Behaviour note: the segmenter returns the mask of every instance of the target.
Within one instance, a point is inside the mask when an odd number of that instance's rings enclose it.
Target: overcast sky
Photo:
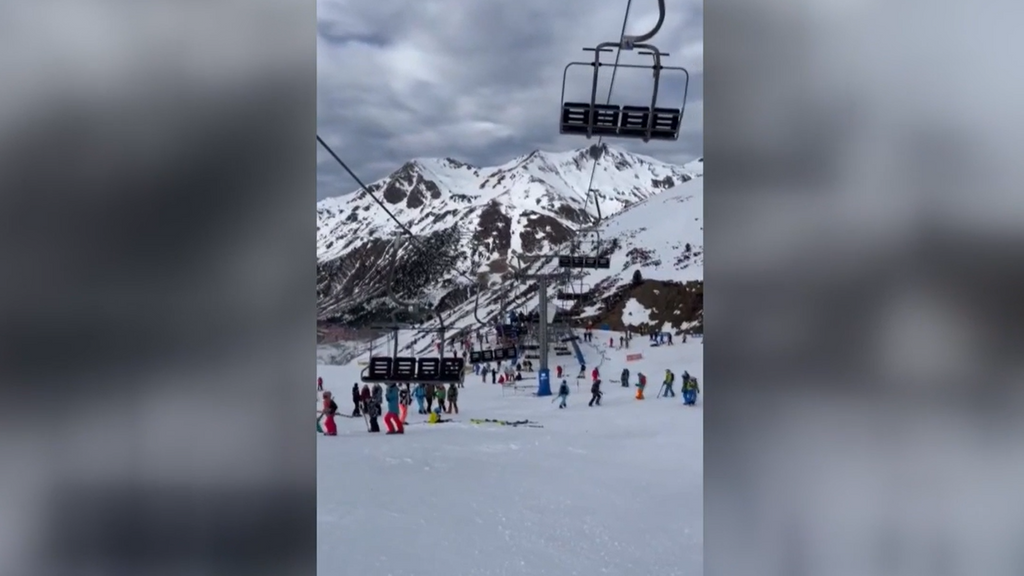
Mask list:
[[[558,135],[558,120],[563,67],[571,61],[592,59],[582,48],[606,41],[617,41],[626,7],[626,0],[325,0],[318,0],[318,132],[367,184],[386,175],[413,157],[452,157],[477,165],[495,165],[535,149],[565,150],[587,146],[587,138]],[[683,132],[678,142],[656,143],[616,139],[607,142],[680,164],[702,155],[703,125],[703,0],[671,0],[663,28],[651,42],[671,55],[664,64],[686,67],[691,74]],[[651,70],[619,69],[611,101],[620,104],[648,104],[652,89]],[[318,198],[350,193],[358,187],[326,153],[318,149]],[[650,29],[658,17],[657,0],[633,0],[626,34],[638,34]],[[570,68],[567,93],[570,100],[589,100],[592,67]],[[678,106],[682,99],[682,75],[666,72],[659,97],[664,105]],[[611,67],[602,69],[599,101],[606,99]],[[651,57],[624,53],[622,63],[649,62]]]

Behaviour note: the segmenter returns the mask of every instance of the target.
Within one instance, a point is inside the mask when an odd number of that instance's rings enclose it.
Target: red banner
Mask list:
[[[628,354],[626,357],[626,361],[629,362],[635,361],[644,359],[643,358],[643,354],[641,353],[638,353],[634,354]]]

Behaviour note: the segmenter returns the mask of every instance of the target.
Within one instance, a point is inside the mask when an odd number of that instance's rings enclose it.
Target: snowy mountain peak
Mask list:
[[[317,206],[317,256],[323,273],[320,284],[324,293],[346,290],[343,271],[363,270],[359,273],[372,275],[373,265],[397,256],[387,248],[399,229],[388,211],[420,239],[437,238],[436,251],[454,264],[436,280],[450,287],[467,276],[489,277],[507,272],[510,258],[514,253],[533,254],[547,252],[571,239],[579,227],[592,221],[596,213],[595,196],[602,218],[607,218],[698,176],[695,165],[678,166],[603,144],[561,152],[535,150],[494,167],[477,167],[453,158],[418,158],[404,163],[397,171],[367,186],[386,210],[364,191],[320,201]],[[593,172],[592,194],[586,191]]]

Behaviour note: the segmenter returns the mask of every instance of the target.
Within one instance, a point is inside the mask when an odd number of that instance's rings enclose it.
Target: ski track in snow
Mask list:
[[[596,331],[593,346],[581,346],[589,367],[599,364],[602,350],[607,357],[602,367],[603,406],[588,408],[590,380],[571,386],[568,410],[559,410],[551,398],[536,398],[522,391],[514,395],[469,373],[460,395],[461,414],[448,416],[459,422],[430,425],[412,410],[405,436],[368,435],[363,419],[338,418],[339,437],[318,436],[318,571],[319,575],[358,574],[377,576],[568,576],[619,575],[698,576],[703,573],[703,394],[695,407],[683,407],[681,397],[655,399],[666,367],[681,375],[684,369],[700,379],[703,393],[702,348],[700,341],[652,348],[644,337],[635,337],[630,351],[607,349],[609,335],[618,341],[619,333]],[[318,367],[318,374],[338,399],[342,414],[351,412],[350,388],[360,378],[358,364]],[[641,370],[648,376],[647,400],[634,400],[635,389],[611,383],[628,366],[633,383]],[[537,421],[543,429],[469,423],[470,418]],[[625,363],[625,353],[643,352],[643,361]],[[579,367],[562,365],[574,376]]]

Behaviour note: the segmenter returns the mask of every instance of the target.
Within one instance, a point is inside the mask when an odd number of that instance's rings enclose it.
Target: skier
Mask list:
[[[399,390],[399,415],[401,423],[404,425],[407,420],[408,408],[411,404],[411,396],[408,384],[404,384]]]
[[[673,389],[675,378],[675,374],[670,369],[666,369],[662,389],[659,393],[659,396],[670,397],[675,397],[674,389]]]
[[[629,379],[630,373],[628,369],[624,368],[621,374],[621,386],[629,388]]]
[[[418,407],[418,413],[422,415],[428,414],[428,411],[425,407],[424,401],[426,396],[425,391],[423,384],[419,383],[415,385],[413,392],[413,396],[415,397]]]
[[[372,397],[368,397],[364,404],[364,414],[368,423],[368,432],[373,433],[380,433],[380,428],[377,418],[381,415],[381,405]]]
[[[586,371],[586,365],[581,363],[580,367],[580,371],[578,376],[577,379],[581,379],[585,377]]]
[[[559,365],[557,365],[556,368],[556,378],[562,378],[562,367]]]
[[[325,391],[323,394],[323,408],[321,413],[324,418],[324,424],[325,434],[328,436],[336,436],[337,432],[336,423],[334,419],[338,409],[338,407],[329,391]]]
[[[458,401],[458,394],[459,394],[457,385],[453,383],[450,386],[448,390],[448,408],[447,413],[453,413],[457,414],[459,413],[457,401]]]
[[[435,398],[435,392],[433,384],[426,384],[425,389],[426,409],[428,414],[432,411],[433,405]]]
[[[317,391],[323,392],[323,381],[322,377],[318,377],[317,380]]]
[[[430,414],[428,421],[429,424],[435,424],[439,423],[452,422],[452,419],[445,419],[441,417],[441,412],[440,407],[436,407]]]
[[[386,392],[387,410],[384,419],[385,424],[388,430],[386,434],[404,434],[404,428],[399,417],[399,392],[396,383],[390,383]]]
[[[592,381],[594,381],[598,380],[600,375],[599,374],[598,368],[595,367],[592,371]]]
[[[569,387],[566,381],[563,379],[559,387],[558,394],[557,398],[560,399],[559,409],[567,408],[567,398],[570,392]]]
[[[360,392],[359,388],[358,383],[354,383],[351,391],[352,399],[354,406],[352,414],[353,417],[358,417],[361,415],[360,410]]]
[[[696,378],[689,377],[691,378],[684,379],[682,387],[683,397],[685,405],[689,405],[691,406],[695,404],[697,396],[700,392],[700,389]]]
[[[646,377],[641,371],[638,375],[637,391],[635,397],[638,400],[644,400],[644,389],[647,383]]]
[[[480,373],[482,377],[482,383],[486,383],[486,381],[488,373],[488,367],[489,366],[485,365],[481,368]]]
[[[383,404],[383,389],[380,384],[375,383],[372,387],[371,391],[372,395],[372,399],[380,408]]]
[[[361,390],[360,395],[360,401],[361,409],[365,415],[371,402],[371,392],[368,384],[364,384]]]
[[[592,407],[596,403],[599,407],[601,402],[602,393],[600,389],[601,381],[600,379],[596,379],[592,385],[591,389],[592,397],[588,405]]]
[[[437,401],[437,405],[443,412],[446,408],[446,390],[443,384],[436,386],[435,392]]]

